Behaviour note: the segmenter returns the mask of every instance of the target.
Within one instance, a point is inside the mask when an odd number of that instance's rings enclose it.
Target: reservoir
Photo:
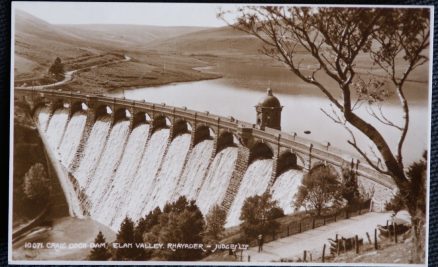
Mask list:
[[[109,96],[120,97],[136,100],[144,100],[155,103],[165,103],[172,106],[183,107],[202,112],[208,111],[213,114],[229,117],[231,116],[238,120],[255,123],[256,119],[255,105],[265,96],[265,92],[255,91],[227,83],[225,79],[217,79],[192,82],[176,83],[155,87],[148,87],[144,88],[114,91],[108,94]],[[328,99],[316,96],[286,94],[276,93],[273,87],[274,96],[278,97],[283,107],[281,124],[282,131],[323,144],[340,149],[349,154],[359,155],[347,141],[351,139],[350,135],[344,126],[336,123],[324,113],[321,109],[335,117],[333,110]],[[427,101],[417,101],[410,105],[410,122],[408,134],[404,146],[404,160],[406,164],[421,158],[423,151],[427,148],[428,138],[428,108]],[[364,104],[355,111],[355,112],[378,129],[386,139],[394,153],[401,133],[398,129],[383,124],[369,114],[368,105]],[[394,104],[385,103],[382,108],[384,116],[400,126],[402,122],[402,108]],[[362,134],[357,131],[353,130],[357,143],[372,156],[370,148],[371,142]],[[378,108],[374,107],[375,112],[378,113]]]

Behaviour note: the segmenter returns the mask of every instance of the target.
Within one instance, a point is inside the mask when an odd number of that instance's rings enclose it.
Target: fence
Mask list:
[[[317,217],[315,216],[310,216],[291,222],[284,224],[280,224],[280,226],[272,231],[272,233],[265,234],[263,239],[264,243],[273,241],[277,239],[283,238],[310,230],[341,220],[364,214],[370,211],[369,204],[371,203],[367,202],[362,205],[356,209],[352,210],[343,209],[332,214]],[[257,240],[251,240],[249,243],[250,246],[257,246]]]

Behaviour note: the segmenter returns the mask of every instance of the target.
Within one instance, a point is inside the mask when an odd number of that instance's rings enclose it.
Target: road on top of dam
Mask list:
[[[263,244],[263,251],[258,254],[258,247],[253,247],[248,250],[243,252],[243,261],[248,261],[248,255],[251,262],[269,262],[276,261],[278,262],[282,259],[289,259],[296,260],[303,257],[304,250],[306,250],[309,258],[309,251],[312,255],[313,261],[321,262],[320,258],[322,254],[323,245],[327,243],[326,250],[326,255],[330,254],[328,238],[335,239],[336,234],[345,237],[353,237],[357,234],[359,238],[363,238],[365,244],[369,242],[365,234],[368,232],[373,240],[374,230],[378,224],[382,225],[386,225],[386,221],[390,218],[391,213],[379,213],[372,212],[362,215],[353,217],[349,219],[336,222],[294,235]]]

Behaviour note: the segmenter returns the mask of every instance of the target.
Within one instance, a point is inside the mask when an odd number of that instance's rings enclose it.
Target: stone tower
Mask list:
[[[281,130],[281,112],[283,107],[280,103],[277,97],[274,96],[271,89],[269,87],[267,90],[267,95],[256,105],[257,119],[257,124],[262,130],[266,127],[272,128],[274,129]]]

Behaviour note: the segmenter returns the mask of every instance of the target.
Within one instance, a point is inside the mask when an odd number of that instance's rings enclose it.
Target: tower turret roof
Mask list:
[[[273,89],[268,88],[267,91],[267,95],[259,101],[258,105],[262,107],[268,107],[272,108],[272,107],[276,108],[280,108],[281,106],[280,102],[277,97],[274,96],[272,90]]]

